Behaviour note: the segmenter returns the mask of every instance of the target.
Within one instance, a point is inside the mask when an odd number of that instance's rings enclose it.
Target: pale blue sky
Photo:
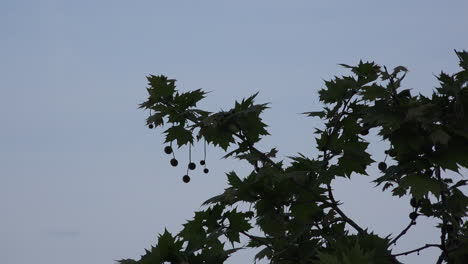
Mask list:
[[[181,90],[203,88],[212,92],[202,105],[212,111],[229,108],[234,101],[260,90],[259,102],[271,102],[272,107],[265,115],[272,135],[261,143],[261,148],[278,147],[282,158],[300,152],[312,156],[316,154],[312,132],[319,121],[303,117],[297,113],[320,109],[316,95],[325,79],[344,73],[337,63],[355,64],[361,59],[391,66],[404,65],[410,69],[405,85],[427,95],[437,85],[434,76],[442,70],[453,72],[457,70],[457,59],[452,49],[468,49],[468,1],[460,1],[141,1],[37,1],[3,0],[0,4],[0,246],[0,262],[7,264],[112,263],[112,259],[136,258],[155,241],[156,235],[166,227],[173,232],[180,231],[180,226],[207,197],[219,193],[225,185],[224,172],[228,170],[247,171],[247,166],[231,160],[220,160],[221,152],[210,148],[208,163],[212,173],[193,175],[191,184],[182,184],[183,168],[172,169],[163,153],[163,141],[159,133],[145,128],[144,123],[147,114],[137,109],[137,104],[146,99],[146,74],[165,74],[177,80]],[[381,235],[399,232],[408,222],[409,205],[375,189],[368,182],[377,176],[377,169],[370,169],[373,178],[355,177],[355,181],[339,181],[336,186],[337,196],[345,202],[343,210]],[[431,230],[432,221],[420,221],[422,226],[415,229],[396,247],[400,251],[438,240],[437,234]],[[428,263],[438,252],[427,250],[418,258],[411,256],[400,260],[409,263]],[[249,263],[252,254],[235,257],[230,263]],[[193,152],[201,158],[201,149],[198,145]],[[374,159],[379,160],[383,155],[377,154]],[[182,161],[186,152],[181,150]]]

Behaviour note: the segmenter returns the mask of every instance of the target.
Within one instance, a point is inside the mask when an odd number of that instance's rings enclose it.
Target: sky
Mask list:
[[[0,262],[6,264],[112,263],[120,258],[138,258],[166,228],[176,234],[206,199],[221,192],[226,186],[225,172],[233,170],[244,176],[251,168],[237,161],[221,159],[223,152],[208,147],[209,174],[195,173],[189,185],[181,182],[184,169],[170,167],[160,130],[149,130],[144,126],[148,113],[137,108],[146,98],[146,75],[163,74],[175,79],[181,91],[202,88],[210,93],[200,106],[210,111],[229,109],[235,101],[259,91],[258,103],[272,103],[264,116],[271,135],[258,144],[260,149],[279,148],[279,159],[299,153],[315,157],[313,128],[320,126],[320,121],[302,116],[302,112],[320,110],[316,92],[323,87],[323,81],[347,73],[338,63],[355,64],[361,59],[392,67],[403,65],[410,69],[403,87],[412,88],[415,93],[430,94],[437,85],[435,77],[442,70],[451,73],[459,70],[454,50],[468,49],[468,1],[281,1],[275,0],[239,1],[159,1],[155,0],[51,1],[2,0],[0,4],[0,216]],[[408,224],[408,215],[411,211],[408,199],[394,199],[389,192],[382,192],[370,182],[379,175],[374,165],[368,171],[370,176],[355,175],[351,180],[339,179],[334,186],[337,198],[343,202],[343,210],[358,222],[382,236],[399,232]],[[439,240],[433,227],[436,221],[418,219],[418,224],[395,248],[396,253]],[[405,263],[429,263],[438,255],[437,250],[425,250],[419,256],[413,255],[399,259]],[[374,139],[373,159],[382,160],[386,144]],[[254,255],[251,251],[232,258],[228,263],[249,263]],[[194,145],[193,154],[195,160],[202,159],[202,145]],[[187,155],[186,148],[175,151],[182,162]]]

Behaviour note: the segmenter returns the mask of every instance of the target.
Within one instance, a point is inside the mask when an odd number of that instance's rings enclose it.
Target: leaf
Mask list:
[[[458,57],[460,62],[459,61],[459,66],[463,68],[466,71],[468,71],[468,52],[464,50],[462,51],[455,51],[455,52]]]
[[[318,252],[317,256],[318,255],[320,262],[318,263],[323,264],[343,264],[338,258],[336,255],[337,254],[331,254],[323,252]]]
[[[159,112],[152,115],[147,118],[147,124],[154,124],[155,127],[157,127],[164,124],[164,119],[163,121],[164,114],[163,114]]]
[[[348,91],[356,88],[357,86],[356,82],[353,78],[349,77],[345,77],[343,78],[335,78],[335,80],[329,81],[325,81],[325,86],[326,84],[327,89],[323,89],[319,90],[319,96],[321,101],[325,103],[335,103],[344,99]]]
[[[203,99],[204,98],[206,93],[201,90],[202,89],[198,89],[196,90],[180,94],[176,94],[174,98],[174,103],[184,110],[190,107],[195,107],[199,101]]]
[[[459,181],[455,184],[450,187],[450,189],[457,188],[461,186],[467,185],[468,180],[461,180]]]
[[[413,120],[421,120],[421,119],[424,115],[433,111],[434,105],[430,103],[426,104],[425,104],[414,107],[409,108],[409,109],[406,116],[406,120],[410,121]]]
[[[314,111],[310,112],[305,112],[301,114],[304,114],[310,117],[317,117],[324,118],[326,116],[326,112],[322,111]]]
[[[234,210],[227,213],[227,217],[230,225],[229,228],[237,232],[246,231],[250,230],[252,227],[249,223],[247,219],[251,217],[249,213],[237,212],[235,208]]]
[[[447,145],[450,138],[450,137],[443,129],[439,128],[437,129],[435,129],[429,136],[431,140],[434,144],[440,144]]]
[[[206,212],[196,212],[194,219],[189,221],[183,225],[184,227],[182,231],[178,235],[188,242],[186,249],[186,251],[191,252],[201,249],[204,245],[206,237],[206,233],[203,227],[203,222],[206,216]]]
[[[255,256],[255,260],[260,260],[264,258],[271,258],[271,257],[273,254],[272,250],[270,249],[272,248],[266,247],[265,248],[258,252]]]
[[[171,258],[174,254],[180,250],[180,243],[179,245],[174,242],[176,242],[174,237],[165,228],[165,232],[163,234],[159,236],[158,241],[157,247],[156,247],[159,252],[161,258],[165,260]]]
[[[322,209],[318,207],[315,203],[314,203],[295,202],[297,203],[292,204],[290,210],[291,210],[291,214],[298,220],[305,223],[310,222],[314,219],[314,217],[322,213]]]
[[[358,141],[350,142],[343,146],[344,155],[338,159],[338,170],[335,172],[339,175],[350,177],[353,172],[359,173],[360,174],[367,175],[367,172],[365,171],[366,167],[374,162],[370,155],[365,151],[368,145],[368,142]]]
[[[417,199],[421,199],[429,193],[427,192],[432,192],[437,198],[440,194],[440,186],[439,182],[435,179],[427,177],[421,174],[410,174],[401,180],[400,186],[404,188],[409,188],[412,195]]]
[[[166,138],[165,142],[171,142],[177,139],[177,143],[179,147],[180,147],[188,143],[193,143],[193,138],[192,133],[188,130],[187,130],[182,126],[173,126],[165,131],[164,133],[166,133]]]
[[[241,186],[242,185],[242,181],[237,175],[234,171],[230,171],[232,172],[226,173],[228,180],[229,184],[233,187],[237,188]]]
[[[150,87],[149,91],[150,95],[158,98],[161,97],[172,96],[175,90],[175,80],[170,80],[165,76],[161,75],[159,76],[151,75],[150,75],[146,77],[150,86]]]
[[[406,67],[402,66],[398,66],[394,68],[393,74],[395,75],[399,73],[400,72],[408,72],[408,69]]]
[[[386,98],[390,95],[389,94],[385,88],[381,86],[376,84],[371,84],[373,85],[362,87],[360,93],[362,96],[362,97],[364,100],[373,101],[379,98]]]

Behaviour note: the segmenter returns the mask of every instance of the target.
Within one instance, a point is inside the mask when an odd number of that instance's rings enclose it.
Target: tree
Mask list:
[[[195,107],[206,95],[201,89],[183,93],[176,89],[175,80],[162,76],[147,76],[149,99],[139,107],[151,110],[146,124],[151,128],[171,124],[164,132],[166,141],[171,144],[164,150],[170,155],[173,141],[178,147],[191,146],[196,139],[221,148],[226,152],[225,157],[234,157],[253,165],[250,174],[240,178],[235,171],[226,173],[229,186],[219,195],[208,199],[203,210],[196,212],[192,220],[188,221],[176,236],[166,230],[160,235],[156,246],[151,247],[139,260],[121,260],[120,263],[152,264],[157,263],[222,263],[231,255],[245,248],[258,248],[255,260],[266,258],[272,263],[321,263],[325,264],[346,263],[400,263],[397,257],[418,252],[428,248],[439,248],[441,253],[436,263],[468,263],[468,225],[466,220],[468,199],[460,189],[468,181],[447,175],[448,170],[459,173],[459,168],[468,168],[468,51],[456,52],[462,71],[451,75],[442,72],[437,77],[441,85],[430,96],[413,95],[409,89],[402,89],[401,84],[407,72],[406,67],[398,66],[391,71],[372,62],[359,62],[358,66],[340,65],[351,70],[351,75],[336,78],[325,82],[325,88],[319,91],[319,97],[324,106],[321,111],[307,112],[306,116],[322,118],[325,129],[315,129],[316,141],[320,154],[314,158],[298,154],[287,163],[275,160],[276,148],[265,152],[256,148],[256,143],[268,133],[260,115],[269,104],[255,104],[256,94],[234,104],[230,110],[213,113]],[[379,137],[392,146],[384,152],[394,165],[389,166],[384,162],[377,163],[381,173],[373,182],[396,197],[411,196],[413,211],[409,216],[409,225],[394,236],[379,237],[349,217],[340,207],[340,202],[334,198],[332,184],[337,177],[349,178],[367,174],[366,168],[375,162],[367,151],[371,144],[366,138],[371,129],[377,130]],[[421,244],[406,252],[392,252],[391,247],[412,228],[420,217],[431,217],[439,220],[440,242],[436,244]],[[249,203],[249,209],[241,210],[238,204]],[[249,241],[241,244],[241,237]]]

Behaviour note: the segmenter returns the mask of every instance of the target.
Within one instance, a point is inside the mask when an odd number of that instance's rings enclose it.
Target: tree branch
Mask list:
[[[446,232],[447,220],[445,212],[442,212],[442,220],[441,235],[440,240],[441,238],[441,248],[443,252],[442,251],[441,258],[442,256],[446,256],[448,255],[445,241],[447,233]],[[441,176],[440,167],[441,166],[436,166],[435,171],[436,176],[441,188],[441,199],[444,210],[447,207],[444,186]]]
[[[392,254],[392,256],[397,257],[397,256],[408,255],[413,253],[418,252],[427,248],[432,247],[436,247],[441,248],[441,245],[437,244],[426,244],[426,245],[416,249],[400,253],[396,254]]]
[[[394,238],[389,244],[392,245],[390,244],[394,244],[396,245],[397,240],[407,233],[407,232],[412,226],[416,224],[417,223],[413,220],[411,220],[411,221],[407,227],[401,231],[399,235]]]
[[[362,228],[355,222],[351,219],[339,208],[338,203],[335,199],[332,190],[330,183],[327,184],[328,195],[331,201],[331,202],[330,206],[342,217],[344,221],[350,225],[360,233],[362,234],[366,233],[363,228]],[[353,96],[350,96],[345,102],[341,111],[338,115],[334,121],[333,127],[329,137],[328,136],[327,140],[324,147],[328,147],[329,141],[330,138],[338,131],[337,126],[339,121],[344,114],[347,110],[347,108]],[[326,148],[323,152],[324,152],[323,157],[323,164],[326,164],[331,157],[328,157]]]
[[[348,217],[346,215],[338,206],[338,204],[336,200],[334,198],[330,184],[327,184],[328,193],[329,197],[332,202],[330,205],[343,219],[344,221],[350,225],[355,229],[361,234],[365,234],[366,233],[363,228],[361,228],[358,224]]]

